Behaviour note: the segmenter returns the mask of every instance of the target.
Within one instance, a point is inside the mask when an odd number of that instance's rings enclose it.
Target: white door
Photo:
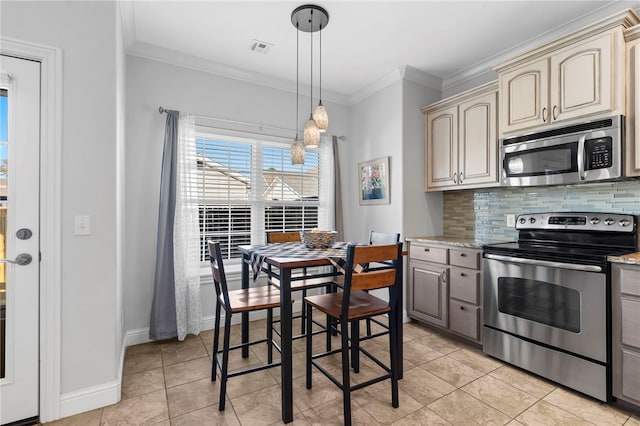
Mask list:
[[[0,259],[0,314],[2,319],[0,329],[1,356],[0,383],[0,425],[38,416],[39,374],[39,236],[39,175],[40,107],[40,63],[1,55],[0,60],[1,88],[0,105]]]

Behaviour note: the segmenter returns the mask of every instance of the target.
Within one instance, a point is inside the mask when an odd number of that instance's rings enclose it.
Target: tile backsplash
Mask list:
[[[620,182],[574,185],[514,188],[516,187],[501,187],[470,190],[448,191],[443,194],[443,236],[473,239],[487,242],[517,239],[517,231],[506,226],[506,215],[527,213],[561,211],[607,212],[640,215],[640,179]]]

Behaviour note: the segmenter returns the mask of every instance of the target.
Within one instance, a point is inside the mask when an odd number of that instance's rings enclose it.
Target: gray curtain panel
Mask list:
[[[341,187],[340,166],[338,148],[338,138],[334,135],[332,138],[334,161],[334,171],[335,177],[334,181],[335,189],[335,229],[337,232],[337,241],[344,241],[343,216],[342,196]]]
[[[161,177],[157,238],[156,261],[154,287],[154,292],[152,301],[149,336],[153,340],[169,339],[177,336],[175,291],[174,276],[174,255],[173,246],[174,222],[176,199],[176,170],[178,135],[178,129],[179,111],[167,111]]]

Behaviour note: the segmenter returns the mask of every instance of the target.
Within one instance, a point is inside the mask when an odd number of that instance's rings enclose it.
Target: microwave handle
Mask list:
[[[580,180],[586,180],[585,165],[585,145],[586,135],[581,135],[578,142],[577,161],[578,173]]]

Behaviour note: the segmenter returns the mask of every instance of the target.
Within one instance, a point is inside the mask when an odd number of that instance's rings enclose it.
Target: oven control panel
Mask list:
[[[605,213],[585,213],[559,212],[557,213],[545,213],[523,214],[517,216],[515,228],[519,230],[533,230],[537,229],[546,230],[554,230],[552,229],[567,230],[601,231],[610,232],[623,232],[634,233],[636,226],[636,216],[623,214]]]

